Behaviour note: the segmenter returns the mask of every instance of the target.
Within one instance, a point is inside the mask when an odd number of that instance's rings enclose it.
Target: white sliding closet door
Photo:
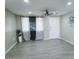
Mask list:
[[[43,22],[43,18],[39,17],[37,17],[36,20],[36,40],[39,40],[44,39],[44,35]]]
[[[30,26],[29,21],[29,17],[23,17],[21,18],[22,22],[22,29],[25,40],[30,40]]]

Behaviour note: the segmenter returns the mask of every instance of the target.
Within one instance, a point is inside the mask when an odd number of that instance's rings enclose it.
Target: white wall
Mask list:
[[[44,40],[49,40],[49,17],[45,17],[43,18],[44,30]]]
[[[60,40],[60,18],[58,17],[45,17],[43,21],[44,23],[44,39],[46,40],[59,38]]]
[[[15,15],[10,12],[7,10],[5,10],[5,51],[7,52],[11,47],[12,46],[16,43],[16,19]]]
[[[51,39],[56,38],[60,38],[60,18],[58,17],[50,17],[49,20],[49,38]]]
[[[72,24],[72,27],[69,23],[69,16],[73,16],[75,14],[72,12],[70,13],[65,15],[61,17],[61,22],[60,20],[61,28],[61,38],[66,41],[72,44],[74,44],[74,26]]]
[[[21,17],[20,16],[16,16],[16,28],[22,30],[22,28]]]

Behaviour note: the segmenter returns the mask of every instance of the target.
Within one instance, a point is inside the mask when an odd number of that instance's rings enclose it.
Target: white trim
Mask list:
[[[74,45],[74,43],[70,41],[66,40],[62,39],[64,38],[60,38],[63,40],[66,42],[67,42],[72,45]]]
[[[48,38],[51,39],[61,39],[59,38]]]
[[[62,39],[60,38],[44,38],[44,40],[48,40],[57,39]]]
[[[5,50],[5,54],[7,54],[17,43],[16,41],[6,52]]]
[[[50,38],[44,38],[44,40],[50,40]]]

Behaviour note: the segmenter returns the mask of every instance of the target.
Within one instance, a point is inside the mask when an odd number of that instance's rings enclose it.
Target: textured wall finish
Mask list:
[[[74,44],[74,23],[72,27],[69,23],[69,17],[74,15],[74,13],[72,12],[70,13],[65,15],[61,17],[61,22],[60,20],[61,24],[60,22],[61,26],[61,38],[66,41],[72,44]]]
[[[16,23],[17,29],[18,29],[22,30],[22,26],[21,17],[20,16],[16,16],[16,20],[17,18]]]
[[[5,10],[5,51],[7,51],[14,43],[15,45],[16,39],[16,18],[14,14],[13,14],[7,10]]]

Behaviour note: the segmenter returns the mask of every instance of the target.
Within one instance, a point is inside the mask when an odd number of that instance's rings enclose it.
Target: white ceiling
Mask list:
[[[5,0],[5,5],[6,9],[7,9],[16,14],[16,15],[29,16],[31,16],[27,13],[30,11],[32,12],[32,15],[42,16],[43,15],[43,11],[40,11],[48,8],[49,10],[53,10],[58,11],[56,13],[58,14],[54,15],[51,16],[57,16],[62,15],[66,13],[70,12],[74,10],[74,0],[29,0],[29,3],[28,4],[23,1],[25,0]],[[72,2],[72,5],[70,6],[67,5],[67,2]]]

